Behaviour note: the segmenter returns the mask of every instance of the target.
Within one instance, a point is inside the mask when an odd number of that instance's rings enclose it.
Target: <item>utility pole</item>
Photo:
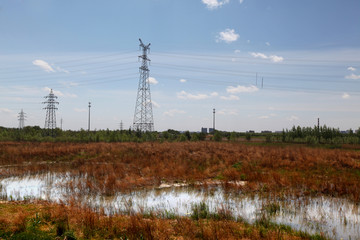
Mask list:
[[[56,115],[55,111],[58,109],[55,105],[60,103],[56,101],[57,97],[58,96],[55,96],[52,89],[51,90],[49,94],[50,95],[43,97],[47,100],[42,104],[47,104],[45,108],[42,109],[46,109],[45,129],[47,129],[47,134],[53,136],[54,138],[54,129],[56,129]]]
[[[321,139],[320,132],[320,122],[318,117],[318,138],[319,144]]]
[[[90,114],[91,102],[89,102],[88,105],[89,110],[88,113],[88,132],[90,132]]]
[[[23,109],[21,109],[21,113],[20,111],[18,118],[19,122],[19,129],[23,129],[25,126],[25,121],[26,117],[24,111],[23,113]]]
[[[263,88],[263,76],[262,79],[262,83],[261,88]]]
[[[62,117],[60,122],[61,124],[61,131],[62,129],[63,121]]]
[[[148,63],[151,60],[146,56],[150,50],[150,43],[145,46],[141,39],[139,39],[140,43],[140,47],[142,50],[142,54],[138,59],[142,59],[142,63],[139,69],[140,73],[140,77],[139,81],[138,90],[135,109],[133,125],[133,130],[138,130],[144,132],[152,132],[154,129],[153,115],[152,108],[151,96],[150,92],[149,73]]]
[[[215,134],[215,107],[213,110],[213,131]]]

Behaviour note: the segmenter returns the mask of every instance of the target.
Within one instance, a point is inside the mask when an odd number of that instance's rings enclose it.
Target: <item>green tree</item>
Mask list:
[[[214,140],[218,142],[222,141],[222,135],[220,131],[215,130],[214,136]]]

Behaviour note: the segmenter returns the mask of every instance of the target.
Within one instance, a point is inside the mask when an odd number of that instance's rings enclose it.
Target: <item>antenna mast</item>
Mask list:
[[[140,47],[142,50],[142,54],[138,59],[142,59],[142,63],[140,69],[139,67],[140,76],[138,88],[134,117],[133,126],[133,130],[138,130],[144,132],[150,132],[154,130],[152,107],[151,96],[150,91],[149,74],[148,63],[151,60],[146,56],[150,50],[150,43],[147,45],[144,44],[141,39],[139,39],[140,43]]]

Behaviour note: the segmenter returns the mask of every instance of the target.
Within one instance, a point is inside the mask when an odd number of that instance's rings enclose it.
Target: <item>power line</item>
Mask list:
[[[128,52],[124,52],[109,54],[97,56],[88,56],[81,58],[64,61],[55,61],[54,65],[55,64],[63,64],[82,61],[85,60],[92,60],[101,58],[110,57],[118,55],[122,55],[132,53],[134,53],[134,51],[126,51]],[[0,68],[0,72],[2,70],[9,70],[14,69],[18,70],[20,67],[23,68],[32,68],[35,66],[33,65],[26,65],[20,64],[18,65],[12,65],[12,67]],[[113,61],[113,59],[111,60],[107,60],[104,62],[108,62]],[[130,58],[130,56],[128,57],[126,57],[126,59]]]
[[[261,63],[270,64],[279,64],[279,62],[272,62],[267,59],[262,59],[256,58],[249,56],[224,55],[219,54],[215,55],[211,54],[183,54],[173,53],[157,52],[152,55],[157,56],[161,56],[179,58],[186,58],[202,60],[207,60],[205,61],[217,59],[218,61],[233,62],[233,60],[243,60],[247,62],[249,62],[249,60],[257,61],[261,61]],[[283,64],[287,62],[295,62],[318,63],[330,63],[337,64],[344,63],[342,64],[349,63],[360,63],[360,59],[354,60],[350,60],[346,59],[342,60],[320,59],[308,58],[290,58],[286,57],[285,61],[281,62],[281,64]]]

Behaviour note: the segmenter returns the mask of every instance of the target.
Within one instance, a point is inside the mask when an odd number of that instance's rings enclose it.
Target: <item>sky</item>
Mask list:
[[[88,102],[91,102],[91,129],[119,129],[121,121],[125,129],[132,127],[139,79],[139,37],[146,44],[151,43],[149,52],[151,93],[155,131],[163,131],[168,129],[198,131],[203,127],[213,127],[213,109],[216,108],[216,129],[227,131],[277,131],[299,125],[303,127],[314,126],[320,117],[320,124],[345,130],[360,128],[360,0],[309,0],[299,1],[277,0],[133,0],[129,1],[107,0],[0,0],[0,127],[19,127],[18,117],[22,108],[26,115],[25,126],[45,126],[44,98],[52,88],[60,103],[56,112],[57,127],[74,130],[87,129],[88,119]]]

